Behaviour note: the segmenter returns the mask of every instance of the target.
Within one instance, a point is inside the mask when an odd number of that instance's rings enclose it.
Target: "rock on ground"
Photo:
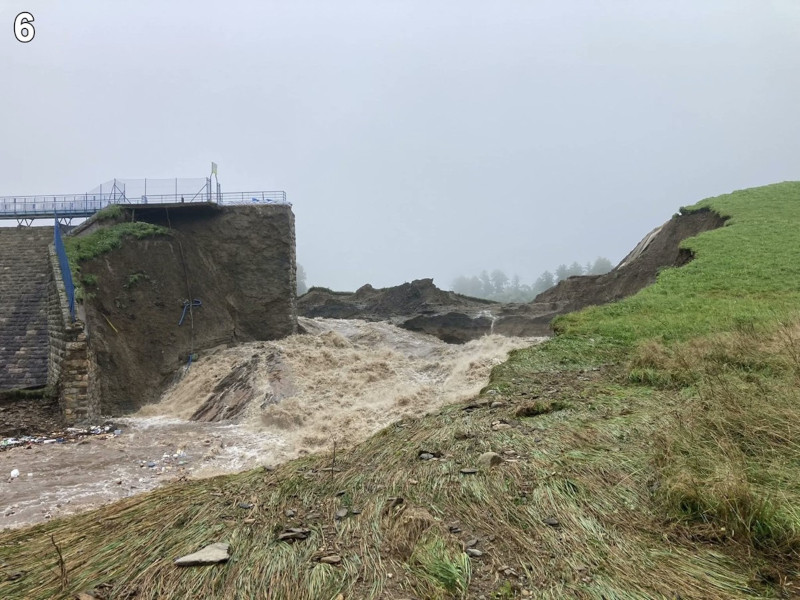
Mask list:
[[[190,566],[214,564],[227,561],[229,558],[229,551],[230,545],[226,543],[215,543],[205,547],[199,551],[179,558],[174,561],[177,566]]]

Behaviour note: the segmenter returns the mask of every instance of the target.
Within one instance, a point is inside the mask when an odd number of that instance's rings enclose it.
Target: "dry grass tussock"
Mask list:
[[[660,472],[654,467],[652,438],[672,420],[663,414],[665,404],[680,405],[676,392],[641,393],[643,388],[615,386],[612,372],[580,371],[568,373],[546,373],[505,383],[506,394],[487,394],[475,402],[447,407],[425,418],[402,420],[353,448],[337,452],[334,470],[331,455],[313,455],[267,471],[262,469],[227,477],[185,482],[66,520],[0,535],[0,598],[59,598],[87,589],[107,598],[213,598],[360,599],[522,597],[523,591],[535,598],[673,598],[720,599],[761,597],[773,588],[760,582],[763,563],[722,552],[718,546],[685,537],[679,524],[665,534],[663,513],[653,501],[652,485]],[[231,543],[232,559],[216,567],[179,569],[172,560],[214,542]],[[563,403],[564,409],[526,416],[516,410],[533,402]],[[287,527],[308,528],[308,538],[289,543],[276,539]],[[481,466],[477,458],[486,451],[498,452],[505,461],[496,467]],[[58,560],[50,535],[62,552],[67,580],[63,596]],[[323,564],[319,558],[332,554],[342,557],[339,564]],[[422,451],[436,456],[422,461]],[[470,558],[471,547],[482,554]]]
[[[710,537],[737,540],[782,559],[800,560],[800,321],[796,320],[770,331],[744,330],[678,345],[670,349],[652,342],[642,347],[633,360],[632,374],[649,368],[655,380],[684,383],[688,397],[658,437],[657,463],[661,473],[661,486],[657,496],[669,514],[683,521],[707,524]]]

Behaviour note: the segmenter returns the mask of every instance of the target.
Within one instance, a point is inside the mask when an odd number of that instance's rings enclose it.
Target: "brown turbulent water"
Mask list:
[[[254,342],[204,355],[160,401],[129,417],[115,420],[123,433],[88,437],[80,443],[36,445],[29,449],[19,447],[0,453],[0,527],[16,527],[72,513],[155,488],[180,477],[194,478],[236,472],[260,465],[274,465],[305,454],[354,444],[404,416],[419,416],[446,404],[473,397],[487,382],[491,367],[503,361],[509,351],[536,343],[542,338],[513,338],[491,335],[460,345],[448,345],[433,337],[400,329],[387,323],[352,320],[302,319],[306,333],[274,342]],[[18,478],[7,477],[13,468],[21,472]]]

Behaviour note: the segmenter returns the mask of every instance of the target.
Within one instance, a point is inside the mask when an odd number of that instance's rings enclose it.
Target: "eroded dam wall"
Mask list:
[[[180,378],[195,358],[212,348],[250,341],[279,339],[297,331],[295,240],[294,216],[289,206],[277,205],[223,207],[205,204],[182,207],[157,207],[125,211],[118,221],[136,219],[168,228],[166,233],[141,239],[125,236],[120,247],[81,263],[80,275],[86,296],[83,304],[90,354],[95,366],[94,392],[99,400],[99,412],[104,415],[121,415],[158,399],[165,388]],[[99,222],[86,228],[81,235],[90,236],[95,228],[107,226]]]

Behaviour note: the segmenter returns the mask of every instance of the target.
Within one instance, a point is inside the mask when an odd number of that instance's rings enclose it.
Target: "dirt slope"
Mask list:
[[[158,399],[162,391],[178,376],[191,355],[221,345],[284,337],[297,331],[294,308],[294,217],[288,206],[229,207],[206,206],[135,213],[137,219],[172,228],[169,234],[143,239],[125,238],[121,247],[82,264],[81,276],[96,276],[96,284],[85,286],[89,296],[85,306],[90,345],[97,359],[102,414],[118,415]],[[198,300],[203,304],[185,315],[180,325],[185,300]]]
[[[526,304],[503,304],[464,296],[437,288],[431,279],[417,280],[394,287],[377,289],[367,284],[354,293],[336,292],[322,288],[314,288],[298,300],[298,314],[308,317],[355,318],[370,320],[386,320],[409,330],[431,334],[449,343],[461,343],[493,333],[511,336],[539,336],[551,334],[550,323],[556,316],[589,306],[612,302],[633,294],[654,282],[661,268],[681,266],[692,259],[690,252],[679,247],[683,240],[723,225],[726,220],[707,209],[686,214],[675,215],[670,221],[650,232],[616,268],[604,275],[571,277],[538,296],[533,302]]]
[[[657,274],[662,268],[683,266],[693,258],[690,251],[679,248],[683,240],[724,225],[725,219],[710,210],[705,210],[675,216],[663,225],[649,233],[611,272],[601,275],[570,277],[535,298],[536,303],[549,302],[561,304],[559,313],[570,312],[592,305],[598,305],[616,301],[633,294],[656,281]]]

